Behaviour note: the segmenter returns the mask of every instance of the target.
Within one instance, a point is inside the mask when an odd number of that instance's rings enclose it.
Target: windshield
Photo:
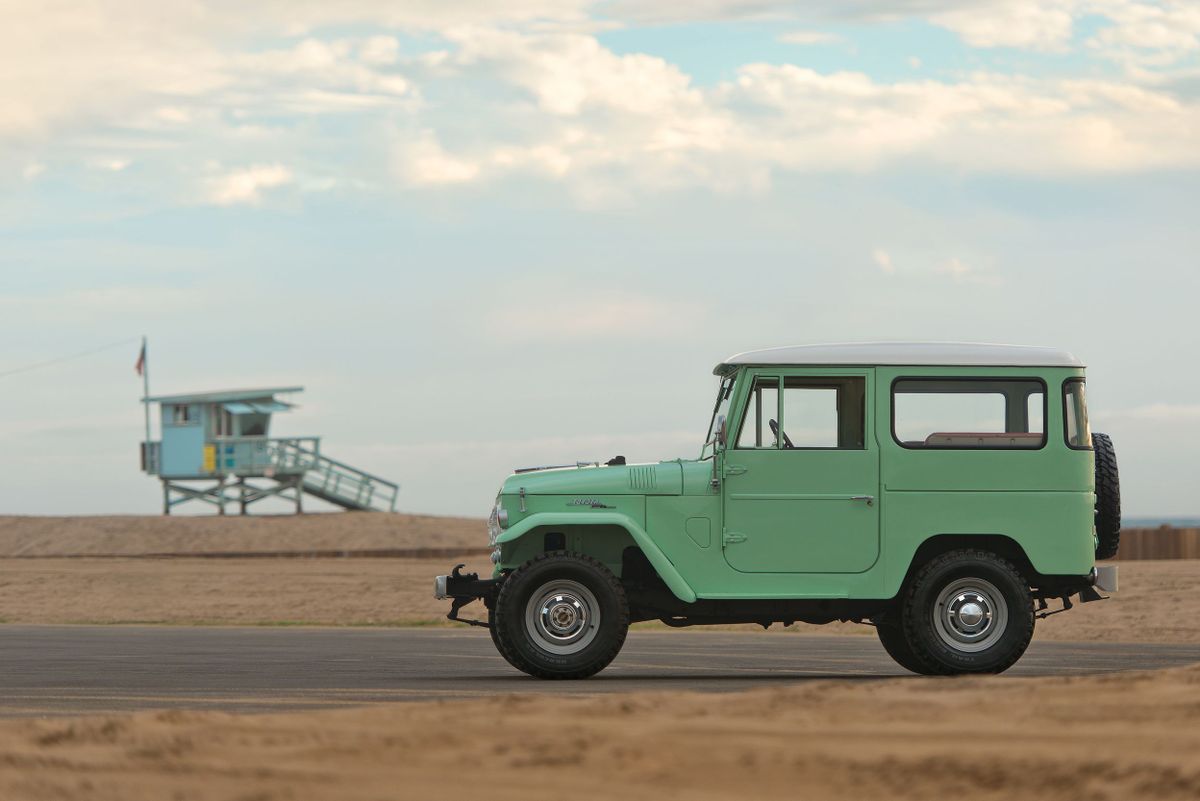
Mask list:
[[[715,446],[713,440],[717,422],[721,416],[727,416],[733,385],[733,377],[726,377],[721,380],[708,431],[700,458],[705,459],[713,454]]]

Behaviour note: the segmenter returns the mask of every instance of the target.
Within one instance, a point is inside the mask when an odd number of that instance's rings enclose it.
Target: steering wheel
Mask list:
[[[772,433],[778,440],[782,434],[783,446],[787,449],[793,449],[794,445],[786,433],[781,431],[775,419],[769,419],[769,426]]]

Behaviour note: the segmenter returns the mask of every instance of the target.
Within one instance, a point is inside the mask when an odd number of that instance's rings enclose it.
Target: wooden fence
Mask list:
[[[1178,559],[1200,559],[1200,528],[1176,528],[1165,525],[1157,528],[1122,528],[1119,551],[1116,560]]]

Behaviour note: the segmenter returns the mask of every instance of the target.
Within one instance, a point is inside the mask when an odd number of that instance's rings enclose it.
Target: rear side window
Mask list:
[[[1083,379],[1070,379],[1063,384],[1065,434],[1066,442],[1069,447],[1076,449],[1092,449],[1092,441],[1087,411],[1085,385]]]
[[[893,385],[893,435],[902,447],[917,449],[1039,449],[1046,443],[1045,423],[1046,391],[1042,381],[1027,379],[914,379],[898,379]]]

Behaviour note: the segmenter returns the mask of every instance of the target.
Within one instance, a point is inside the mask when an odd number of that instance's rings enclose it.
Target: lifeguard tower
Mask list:
[[[289,410],[293,405],[275,397],[302,392],[303,387],[280,387],[147,397],[143,402],[160,404],[161,440],[142,443],[142,469],[161,479],[163,487],[163,514],[169,515],[173,507],[191,500],[215,505],[219,514],[226,514],[226,505],[235,502],[243,515],[251,504],[275,496],[294,502],[296,514],[303,511],[302,498],[305,493],[352,511],[394,511],[399,485],[320,454],[319,437],[270,438],[271,415]]]

